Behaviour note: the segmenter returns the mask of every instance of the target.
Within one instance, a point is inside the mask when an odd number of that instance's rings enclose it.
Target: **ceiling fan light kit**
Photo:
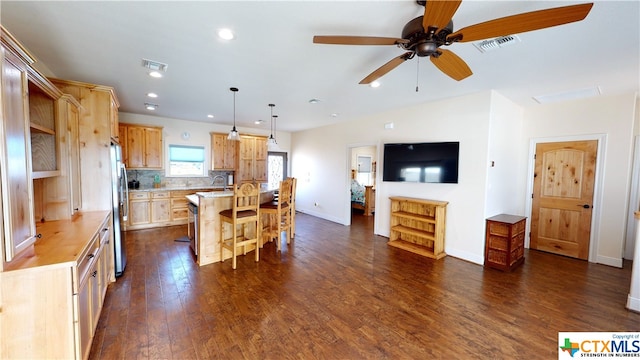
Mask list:
[[[593,3],[566,6],[535,11],[508,16],[465,27],[453,32],[453,17],[463,0],[418,0],[417,3],[425,7],[424,14],[408,22],[403,29],[401,38],[335,35],[314,36],[313,42],[319,44],[360,45],[395,45],[407,51],[389,61],[361,80],[359,84],[369,84],[383,76],[404,62],[416,56],[421,57],[429,57],[432,63],[441,71],[458,82],[474,74],[464,60],[451,51],[441,48],[457,42],[478,41],[493,38],[500,45],[500,38],[506,39],[515,34],[547,28],[583,20],[590,13]],[[484,46],[495,45],[495,43],[489,43]]]

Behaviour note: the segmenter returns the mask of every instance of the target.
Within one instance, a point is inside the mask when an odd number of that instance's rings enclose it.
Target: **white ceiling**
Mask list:
[[[597,1],[584,21],[518,35],[522,42],[483,54],[470,43],[457,43],[448,47],[466,61],[475,75],[458,82],[441,73],[425,58],[409,60],[380,79],[382,86],[374,89],[357,83],[365,76],[404,51],[394,46],[349,46],[312,44],[312,35],[351,35],[400,37],[403,26],[410,20],[422,14],[424,9],[413,1],[182,1],[32,2],[3,0],[0,4],[0,21],[51,73],[60,78],[113,86],[121,103],[120,111],[145,114],[144,102],[153,102],[160,106],[153,114],[164,117],[224,124],[233,123],[233,96],[228,88],[237,86],[236,119],[238,126],[257,127],[252,122],[261,119],[266,121],[262,126],[269,128],[269,103],[276,103],[277,130],[295,131],[353,119],[406,106],[490,89],[494,89],[524,107],[539,106],[531,97],[599,86],[604,96],[640,90],[640,1]],[[499,17],[541,9],[581,3],[574,1],[497,1],[465,0],[454,16],[454,29]],[[163,79],[151,79],[141,64],[144,58],[169,64]],[[229,26],[236,34],[236,39],[229,41],[218,40],[216,31]],[[144,97],[147,92],[157,92],[160,97],[154,101]],[[311,98],[321,99],[317,105],[308,103]],[[206,114],[215,114],[215,119],[208,119]]]

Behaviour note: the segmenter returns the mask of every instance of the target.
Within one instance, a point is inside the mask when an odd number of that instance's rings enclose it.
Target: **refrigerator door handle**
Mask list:
[[[127,177],[126,168],[124,164],[121,164],[121,170],[123,175],[124,181],[124,185],[120,186],[120,190],[122,193],[120,199],[126,199],[124,200],[123,209],[124,209],[123,216],[123,221],[127,221],[128,217],[129,209],[129,197],[128,190],[127,185],[128,187],[128,181]]]

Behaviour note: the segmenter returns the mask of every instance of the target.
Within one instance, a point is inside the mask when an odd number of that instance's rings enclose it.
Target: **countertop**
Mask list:
[[[135,189],[127,189],[131,192],[141,192],[160,191],[183,190],[207,190],[222,189],[221,185],[211,186],[204,186],[179,186],[161,187],[157,188],[153,187],[147,187]]]

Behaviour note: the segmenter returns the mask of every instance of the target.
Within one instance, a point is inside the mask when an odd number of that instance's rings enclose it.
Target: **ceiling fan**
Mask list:
[[[440,47],[450,45],[456,42],[466,42],[475,41],[527,32],[583,20],[591,10],[593,3],[566,6],[529,12],[495,19],[462,28],[454,32],[452,18],[463,0],[417,0],[417,3],[425,7],[424,14],[408,22],[403,29],[401,38],[360,36],[314,36],[313,42],[319,44],[360,45],[395,45],[407,51],[403,54],[394,58],[364,78],[359,84],[369,84],[386,74],[401,64],[415,56],[422,57],[428,56],[434,65],[445,74],[458,81],[464,79],[473,73],[464,60],[451,51]]]

